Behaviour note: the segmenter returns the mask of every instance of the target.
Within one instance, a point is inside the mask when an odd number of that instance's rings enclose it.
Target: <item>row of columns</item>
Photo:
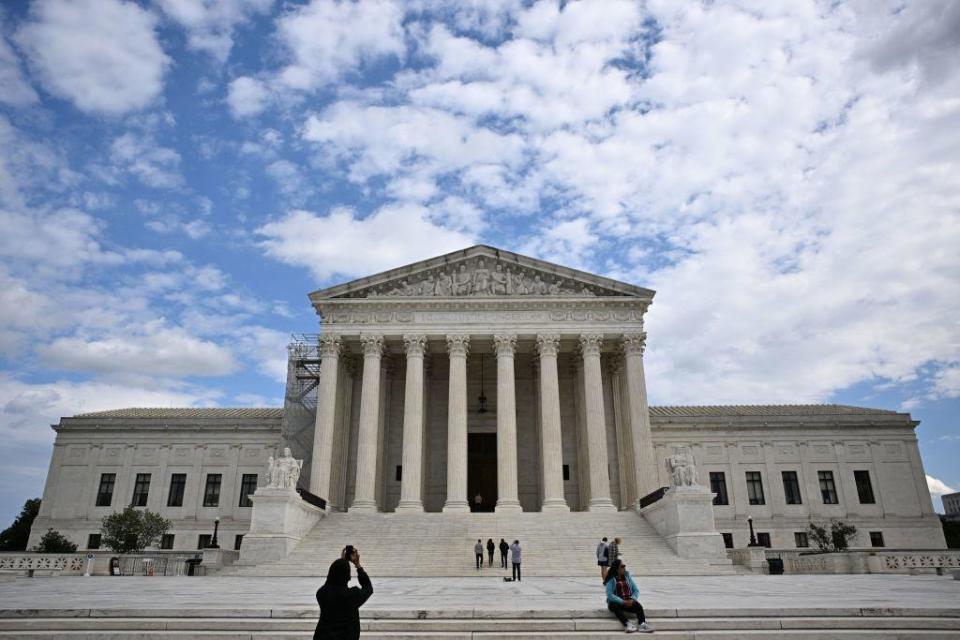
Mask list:
[[[424,421],[424,359],[428,343],[425,335],[407,335],[403,337],[407,361],[403,420],[401,497],[396,511],[422,512]],[[558,334],[539,334],[536,339],[540,370],[540,381],[543,511],[568,511],[563,485],[559,381],[557,362],[560,339]],[[588,511],[611,511],[616,509],[610,494],[600,353],[604,342],[601,334],[584,334],[578,337],[582,354],[589,492]],[[467,362],[470,340],[468,335],[446,335],[449,364],[447,451],[447,496],[443,512],[468,512],[467,477]],[[364,360],[360,407],[355,496],[350,511],[371,512],[378,510],[375,493],[380,402],[380,370],[384,344],[382,335],[360,336]],[[515,373],[516,334],[498,334],[494,336],[497,361],[497,416],[498,512],[521,512],[518,493]],[[624,334],[620,346],[623,351],[628,390],[628,413],[631,430],[633,465],[638,499],[657,488],[642,358],[646,334]],[[329,495],[336,411],[337,380],[342,343],[340,336],[323,336],[320,343],[321,365],[311,473],[311,492],[324,498]]]

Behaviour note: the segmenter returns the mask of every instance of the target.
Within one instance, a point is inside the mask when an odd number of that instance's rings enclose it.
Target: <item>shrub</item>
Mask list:
[[[40,553],[73,553],[77,551],[77,544],[73,543],[60,533],[50,528],[42,537],[38,545],[34,547],[33,551]]]
[[[171,525],[170,521],[148,510],[140,511],[129,505],[124,510],[104,517],[101,523],[102,544],[107,548],[118,553],[124,553],[139,552],[149,546],[155,545],[162,535],[167,532]]]
[[[850,539],[855,535],[857,531],[856,527],[835,519],[830,522],[828,530],[827,525],[819,525],[813,522],[809,522],[808,531],[809,538],[820,551],[825,552],[844,551],[848,549]]]

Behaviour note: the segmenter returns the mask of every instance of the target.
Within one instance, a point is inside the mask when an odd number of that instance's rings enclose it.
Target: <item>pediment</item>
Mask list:
[[[650,300],[655,293],[651,290],[484,245],[477,245],[471,248],[415,263],[311,293],[310,298],[315,302],[334,299],[383,298],[393,299],[414,298],[483,298],[540,296],[545,297],[630,297]]]

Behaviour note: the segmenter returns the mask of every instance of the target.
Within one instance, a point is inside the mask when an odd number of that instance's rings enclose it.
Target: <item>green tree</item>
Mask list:
[[[153,512],[146,510],[140,511],[129,505],[122,511],[114,513],[103,518],[101,524],[102,544],[113,551],[119,553],[139,552],[148,547],[156,544],[163,534],[167,532],[171,525],[170,521]]]
[[[50,528],[42,537],[38,545],[34,547],[34,551],[40,553],[73,553],[77,551],[77,544],[73,543],[60,533]]]
[[[21,512],[10,527],[0,532],[0,551],[21,551],[26,550],[31,527],[39,511],[41,502],[40,498],[26,500]]]
[[[808,528],[808,535],[810,539],[820,551],[825,552],[844,551],[848,549],[850,539],[855,535],[857,530],[855,526],[847,524],[839,520],[834,519],[830,522],[828,530],[827,525],[819,525],[810,521]]]

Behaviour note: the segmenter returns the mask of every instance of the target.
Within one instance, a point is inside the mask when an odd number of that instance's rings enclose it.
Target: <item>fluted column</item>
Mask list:
[[[469,504],[467,500],[467,372],[466,368],[469,345],[469,335],[448,335],[447,340],[449,355],[449,375],[447,449],[447,497],[443,508],[443,512],[469,512]]]
[[[423,512],[422,495],[423,422],[424,414],[424,358],[426,346],[426,337],[422,335],[407,335],[403,337],[406,353],[406,378],[404,400],[401,495],[396,511]]]
[[[381,361],[383,349],[383,337],[379,335],[362,335],[361,339],[364,358],[358,437],[355,497],[349,511],[364,512],[377,512],[377,504],[375,500],[380,404]]]
[[[602,345],[602,336],[598,334],[584,334],[579,337],[584,369],[584,389],[590,486],[590,497],[587,511],[615,511],[616,507],[611,500],[608,471],[608,459],[606,447],[606,428],[603,397],[600,353]]]
[[[559,334],[542,334],[537,336],[537,347],[539,354],[540,370],[541,446],[543,496],[542,511],[569,511],[564,492],[562,468],[563,460],[557,359],[559,347]]]
[[[325,335],[320,338],[319,349],[321,359],[317,399],[317,406],[310,472],[310,493],[328,500],[331,476],[332,453],[336,420],[336,398],[339,358],[342,348],[341,338],[336,335]]]
[[[515,385],[515,359],[516,335],[494,335],[494,341],[497,358],[497,430],[496,439],[497,443],[498,485],[498,499],[494,510],[498,512],[517,512],[522,511],[518,496],[516,402]]]
[[[637,492],[637,506],[639,509],[639,499],[647,495],[658,488],[657,475],[649,415],[643,360],[646,336],[645,332],[633,334],[624,334],[621,347],[624,355],[627,389],[629,419],[631,427],[634,469]]]

